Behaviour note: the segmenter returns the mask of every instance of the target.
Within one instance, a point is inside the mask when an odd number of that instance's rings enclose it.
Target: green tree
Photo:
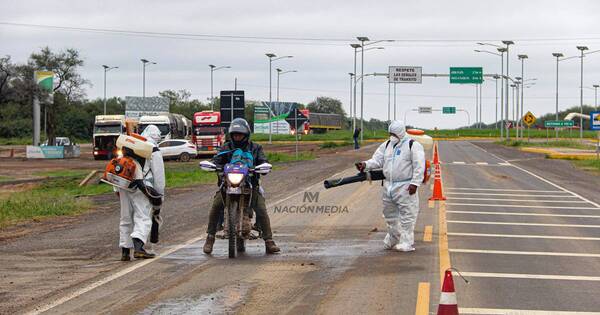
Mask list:
[[[330,113],[342,115],[344,117],[346,117],[346,114],[343,108],[341,100],[329,97],[321,96],[316,98],[316,100],[309,103],[307,107],[311,112],[322,113]]]

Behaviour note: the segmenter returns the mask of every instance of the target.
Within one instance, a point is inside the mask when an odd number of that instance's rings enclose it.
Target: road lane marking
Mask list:
[[[439,251],[440,273],[440,287],[443,282],[445,271],[451,267],[451,263],[449,253],[447,228],[446,215],[446,210],[445,201],[440,201],[438,209],[439,209],[438,218],[439,216],[438,229],[438,243]]]
[[[488,162],[476,162],[476,165],[488,165]]]
[[[477,308],[465,308],[459,307],[459,314],[470,314],[477,315],[481,314],[490,315],[600,315],[600,312],[567,311],[543,310],[530,310],[508,309]]]
[[[501,273],[470,272],[462,272],[461,270],[461,274],[466,277],[473,277],[496,278],[526,279],[551,280],[560,280],[583,281],[600,281],[600,277],[590,276],[581,276],[559,275],[528,274]],[[457,273],[452,273],[457,275]]]
[[[600,208],[590,207],[576,207],[554,206],[547,206],[525,205],[518,205],[496,204],[482,204],[460,203],[452,203],[448,202],[447,205],[458,206],[467,206],[490,207],[504,207],[525,208],[529,208],[552,209],[563,209],[586,210],[600,210]]]
[[[430,297],[430,283],[428,282],[420,282],[418,285],[418,291],[416,307],[415,315],[428,315],[429,313]]]
[[[501,165],[506,166],[510,166],[512,165],[508,162],[502,162],[498,164],[500,164]]]
[[[460,253],[483,254],[489,254],[512,255],[517,255],[540,256],[550,256],[573,257],[581,257],[600,258],[600,254],[586,253],[580,253],[558,252],[547,252],[525,251],[517,251],[495,250],[491,250],[469,249],[449,249],[450,252],[455,253]]]
[[[119,278],[142,267],[159,260],[169,255],[194,243],[204,239],[204,235],[199,237],[196,237],[163,252],[158,254],[156,258],[142,261],[137,261],[131,266],[90,284],[76,291],[61,297],[49,303],[43,304],[31,311],[25,314],[40,314],[80,296],[94,289]],[[267,208],[283,202],[293,197],[301,194],[319,185],[323,185],[321,180],[303,190],[281,199],[267,205]],[[334,178],[352,169],[346,169],[331,176]]]
[[[460,197],[447,197],[447,200],[470,200],[491,201],[504,201],[525,202],[530,202],[551,203],[587,203],[586,201],[578,200],[570,200],[566,201],[558,200],[542,200],[520,199],[513,199],[491,198],[482,198]]]
[[[530,192],[551,193],[565,193],[564,191],[560,190],[535,190],[515,189],[511,189],[489,188],[477,188],[455,187],[450,187],[446,189],[449,190],[459,190],[480,191],[489,191],[510,192]]]
[[[462,161],[456,161],[452,162],[452,164],[465,165],[466,163]]]
[[[426,227],[425,225],[423,240],[425,242],[431,242],[432,240],[433,227],[431,225],[427,225]]]
[[[567,227],[590,228],[600,228],[600,225],[593,225],[571,224],[561,224],[539,223],[534,223],[512,222],[501,222],[479,221],[473,221],[451,220],[447,220],[448,223],[467,224],[471,224],[494,225],[505,225],[528,226],[537,226],[560,227]]]
[[[539,235],[533,235],[511,234],[496,234],[474,233],[450,232],[448,232],[448,236],[463,236],[484,237],[488,237],[511,238],[523,238],[532,239],[530,238],[539,239],[547,239],[568,240],[585,240],[600,241],[600,237],[585,237],[563,236]]]
[[[468,192],[446,192],[447,195],[474,195],[495,196],[500,196],[521,197],[533,197],[554,198],[578,198],[577,196],[571,195],[562,195],[562,196],[543,194],[512,194],[494,193],[490,193]]]
[[[558,214],[536,213],[511,212],[500,212],[478,211],[463,211],[457,210],[455,211],[447,211],[447,213],[468,214],[498,215],[519,216],[534,216],[557,217],[562,217],[583,218],[600,218],[600,215],[592,215]]]

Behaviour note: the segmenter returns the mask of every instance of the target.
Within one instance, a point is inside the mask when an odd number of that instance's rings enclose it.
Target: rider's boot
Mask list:
[[[265,241],[265,245],[266,253],[269,254],[273,254],[281,251],[280,250],[280,249],[275,243],[272,239],[268,239],[266,240]]]
[[[134,258],[139,259],[148,259],[155,258],[156,255],[152,253],[147,252],[144,248],[144,244],[140,239],[134,238],[133,237],[134,249]]]
[[[215,240],[215,236],[210,234],[208,234],[204,245],[203,248],[203,252],[206,254],[211,254],[213,249],[213,247]]]

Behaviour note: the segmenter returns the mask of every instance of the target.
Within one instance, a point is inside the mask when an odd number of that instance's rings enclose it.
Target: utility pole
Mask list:
[[[103,107],[103,114],[106,115],[107,102],[106,89],[106,80],[107,72],[113,69],[118,69],[118,67],[111,67],[106,65],[102,65],[102,66],[104,69],[104,88]]]
[[[559,118],[559,98],[558,100],[559,94],[559,64],[560,58],[564,56],[563,55],[562,53],[552,53],[553,56],[556,57],[556,95],[555,102],[556,100],[555,107],[555,118],[558,122]],[[555,128],[555,136],[558,140],[558,128]]]
[[[583,137],[583,84],[583,73],[584,67],[583,69],[584,64],[583,60],[584,56],[584,51],[589,49],[588,48],[587,46],[577,46],[577,49],[580,50],[581,54],[580,71],[580,115],[581,113],[580,120],[580,139],[584,138]]]
[[[506,82],[507,87],[506,94],[506,107],[507,119],[509,116],[509,96],[508,85],[508,81],[510,77],[509,68],[510,61],[509,56],[509,46],[514,44],[514,42],[510,40],[503,40],[502,43],[506,45],[506,78],[507,84]],[[507,140],[510,140],[510,129],[508,123],[506,129],[507,135]]]

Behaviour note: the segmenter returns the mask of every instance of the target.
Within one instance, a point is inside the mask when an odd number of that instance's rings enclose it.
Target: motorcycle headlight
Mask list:
[[[231,173],[227,175],[227,177],[228,181],[234,186],[236,186],[240,184],[244,177],[244,174],[236,173]]]

